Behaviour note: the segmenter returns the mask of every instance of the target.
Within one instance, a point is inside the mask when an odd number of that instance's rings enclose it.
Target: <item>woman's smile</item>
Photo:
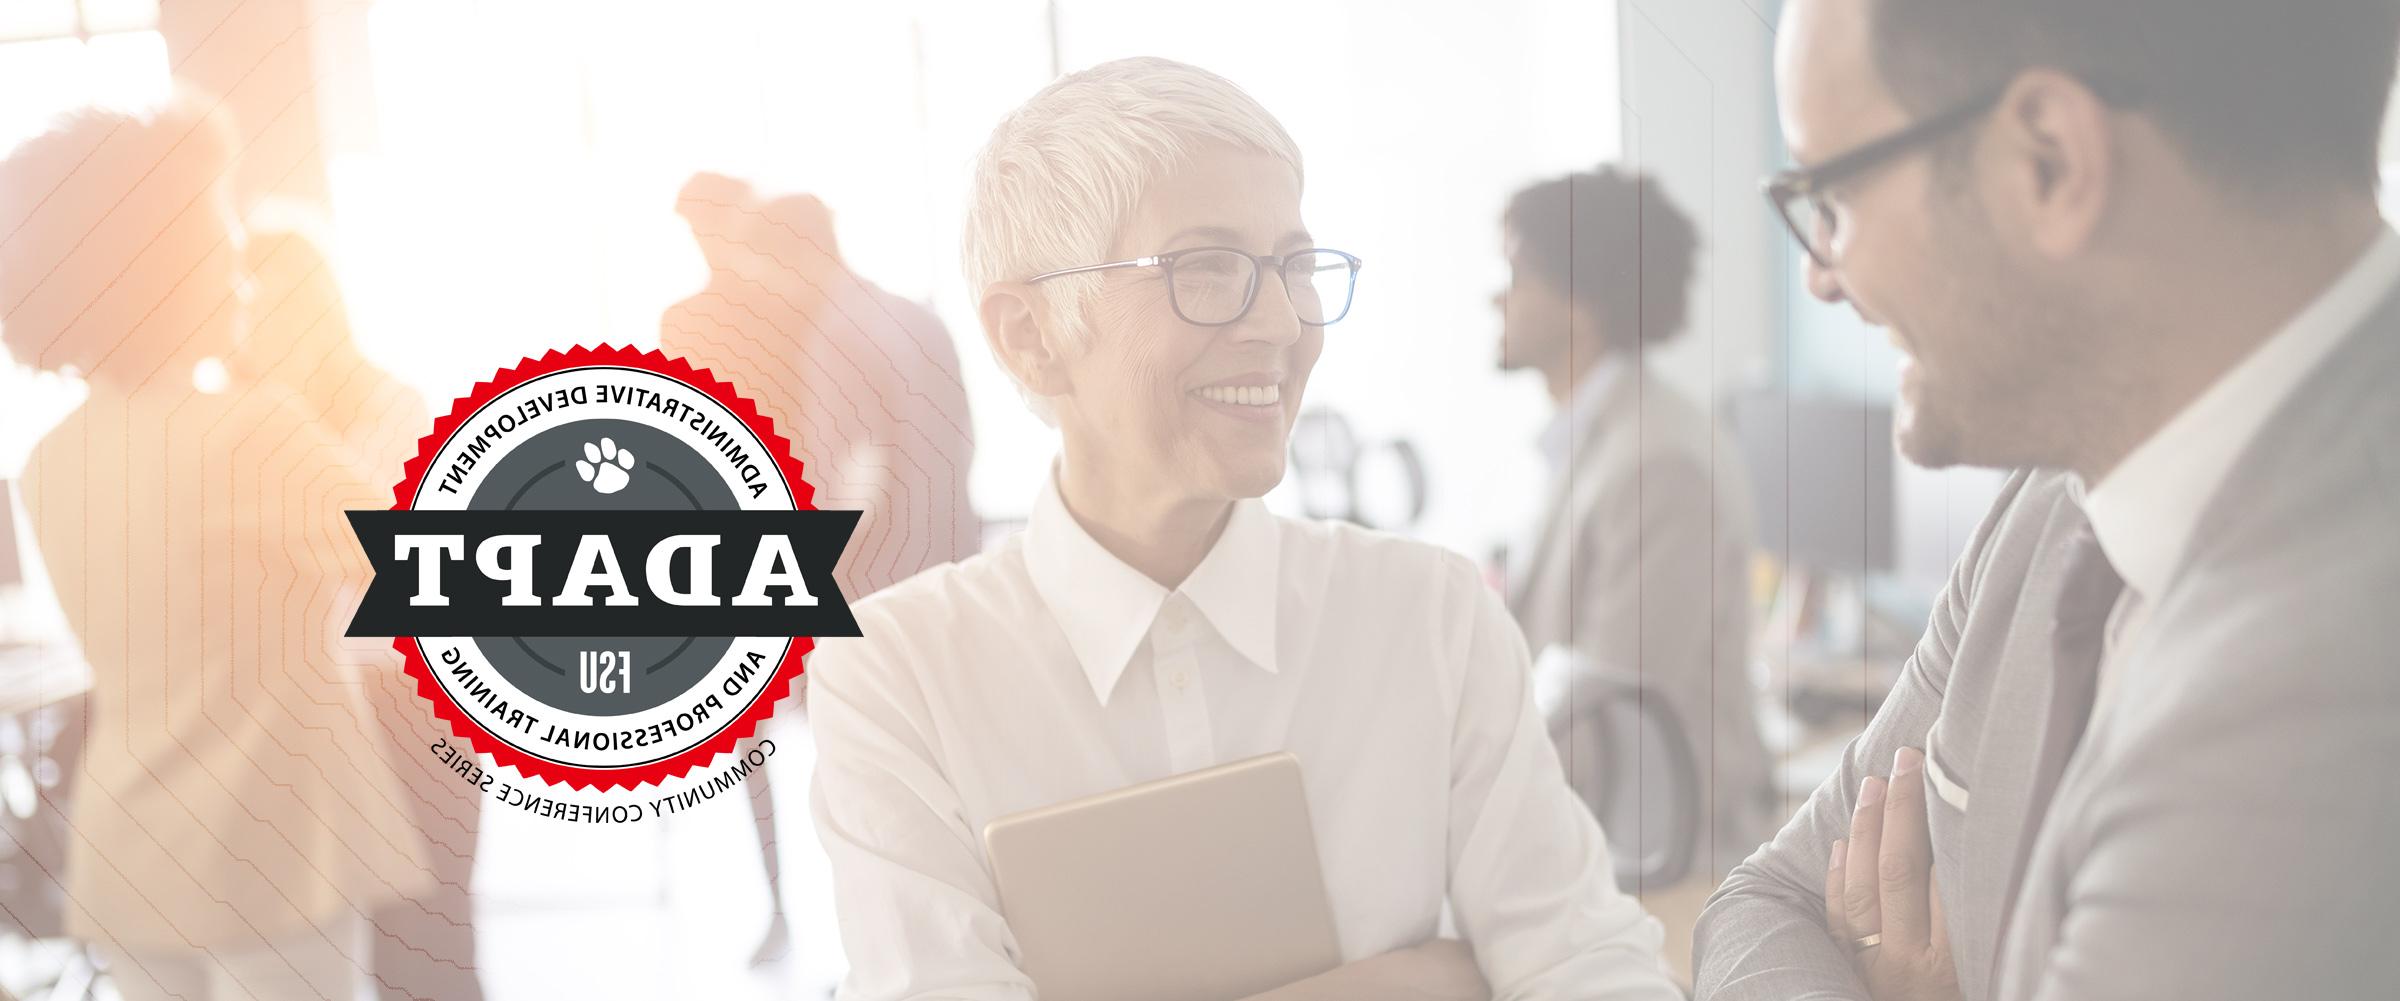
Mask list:
[[[1241,421],[1274,424],[1282,423],[1287,412],[1283,402],[1281,373],[1268,372],[1244,374],[1191,390],[1189,395],[1202,402],[1206,409]]]

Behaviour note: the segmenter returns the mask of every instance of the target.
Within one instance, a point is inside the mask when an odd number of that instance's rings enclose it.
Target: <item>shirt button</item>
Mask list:
[[[1178,669],[1170,676],[1170,682],[1173,687],[1179,691],[1184,689],[1187,685],[1189,680],[1188,675],[1185,671]]]

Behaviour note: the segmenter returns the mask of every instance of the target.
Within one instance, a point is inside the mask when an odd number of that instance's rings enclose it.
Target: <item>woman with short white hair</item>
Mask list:
[[[810,667],[812,721],[820,753],[812,796],[851,966],[844,998],[1032,998],[977,835],[995,817],[1279,750],[1298,756],[1343,961],[1401,950],[1441,935],[1446,904],[1496,998],[1676,998],[1660,967],[1658,926],[1616,888],[1601,830],[1571,792],[1527,690],[1528,653],[1508,613],[1467,560],[1433,547],[1352,527],[1274,516],[1257,500],[1283,476],[1287,438],[1328,326],[1347,314],[1360,263],[1351,254],[1318,246],[1301,221],[1302,158],[1276,119],[1228,80],[1178,62],[1132,58],[1073,74],[1044,89],[998,125],[977,166],[964,252],[991,351],[1062,438],[1062,451],[1024,531],[978,557],[925,572],[859,605],[860,639],[826,641]]]

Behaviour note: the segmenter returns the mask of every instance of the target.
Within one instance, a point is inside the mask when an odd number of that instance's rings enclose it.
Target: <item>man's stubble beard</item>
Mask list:
[[[1929,470],[1963,466],[2004,469],[2065,465],[2074,454],[2078,423],[2091,409],[2078,403],[2085,395],[2076,385],[2087,380],[2086,348],[2074,331],[2091,329],[2075,318],[2083,312],[2065,291],[2035,279],[1999,250],[1984,212],[1964,202],[1964,195],[1932,205],[1931,213],[1953,237],[1942,242],[1947,251],[1927,268],[1928,281],[1942,285],[1946,301],[1935,312],[1943,329],[1911,335],[1921,353],[1916,363],[1917,386],[1912,403],[1904,386],[1898,406],[1909,418],[1895,421],[1895,442],[1903,457]]]

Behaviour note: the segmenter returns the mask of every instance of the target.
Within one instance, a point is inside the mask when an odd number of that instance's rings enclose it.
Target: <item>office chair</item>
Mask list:
[[[1609,836],[1619,886],[1628,891],[1673,885],[1692,873],[1702,821],[1701,778],[1683,721],[1665,699],[1645,692],[1637,679],[1615,672],[1591,669],[1582,657],[1573,658],[1567,695],[1549,709],[1546,724],[1576,793],[1594,813]]]

